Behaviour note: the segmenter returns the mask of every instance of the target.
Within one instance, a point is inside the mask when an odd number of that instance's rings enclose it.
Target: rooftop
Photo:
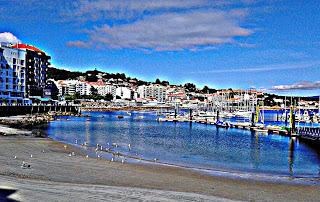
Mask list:
[[[12,48],[21,49],[25,49],[38,52],[43,53],[45,52],[33,46],[26,44],[15,44],[17,45],[13,45]]]

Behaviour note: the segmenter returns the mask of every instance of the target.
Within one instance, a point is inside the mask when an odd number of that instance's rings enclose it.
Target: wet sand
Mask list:
[[[117,162],[111,162],[103,159],[87,158],[82,150],[68,145],[66,149],[64,144],[45,138],[37,138],[17,135],[9,137],[0,136],[0,185],[17,191],[11,197],[17,200],[28,201],[41,201],[47,199],[51,201],[67,200],[72,201],[84,200],[131,201],[211,201],[237,200],[246,201],[319,201],[320,195],[320,187],[308,185],[282,184],[249,180],[232,179],[221,177],[208,176],[194,171],[169,166],[132,164]],[[24,169],[20,167],[23,161],[27,162],[32,167]],[[68,155],[75,151],[75,156]]]

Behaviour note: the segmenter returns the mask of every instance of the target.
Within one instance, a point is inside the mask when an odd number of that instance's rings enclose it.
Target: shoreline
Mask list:
[[[276,183],[288,184],[295,185],[299,184],[302,185],[309,185],[320,186],[320,178],[317,176],[306,176],[301,175],[293,176],[282,174],[247,171],[236,170],[220,168],[208,168],[192,166],[184,165],[180,165],[167,162],[162,162],[158,160],[155,163],[153,160],[130,155],[113,151],[111,149],[107,150],[98,150],[94,152],[95,147],[91,147],[85,146],[81,144],[74,144],[52,139],[53,138],[48,137],[50,140],[75,147],[83,152],[91,158],[97,159],[101,159],[106,161],[110,161],[110,159],[114,156],[115,162],[120,163],[121,159],[125,159],[126,163],[139,165],[172,167],[173,168],[182,169],[197,173],[202,174],[206,176],[219,177],[230,179],[241,180],[247,180],[259,182]],[[106,153],[108,155],[102,155]],[[118,161],[116,161],[116,156],[117,158]],[[95,155],[92,154],[95,153]]]
[[[66,144],[46,138],[18,136],[0,137],[0,152],[3,154],[0,159],[0,181],[11,177],[10,181],[19,181],[19,179],[40,181],[45,184],[56,183],[70,183],[79,186],[109,186],[125,188],[131,187],[144,189],[193,193],[203,195],[235,200],[262,200],[267,198],[282,201],[290,200],[295,201],[304,200],[315,201],[320,197],[319,186],[312,185],[292,184],[256,181],[247,179],[232,179],[221,176],[211,176],[191,170],[177,167],[154,164],[138,164],[115,162],[111,162],[104,159],[90,158],[86,158],[86,153],[80,149],[71,145],[64,147]],[[31,164],[31,169],[20,169],[20,163],[24,160]],[[15,152],[17,159],[14,159],[8,148]],[[70,152],[75,152],[75,156],[69,157]],[[29,157],[30,153],[34,154],[32,158]],[[46,153],[41,153],[43,148]]]

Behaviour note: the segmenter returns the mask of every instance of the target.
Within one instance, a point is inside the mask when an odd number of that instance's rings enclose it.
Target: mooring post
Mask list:
[[[219,121],[219,110],[217,110],[217,120],[215,121]]]

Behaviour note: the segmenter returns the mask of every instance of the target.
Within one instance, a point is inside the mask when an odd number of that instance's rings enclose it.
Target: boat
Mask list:
[[[127,112],[127,115],[131,116],[131,113],[129,112]]]
[[[254,130],[258,132],[264,132],[264,133],[268,132],[268,129],[262,128],[255,128]]]
[[[216,121],[215,125],[218,127],[229,128],[230,126],[231,125],[227,122],[220,121]]]
[[[303,117],[303,120],[308,123],[309,121],[310,123],[310,118],[309,114],[307,110],[305,110],[302,117]]]
[[[125,117],[121,115],[119,115],[118,114],[117,118],[121,119]]]
[[[247,118],[251,117],[252,113],[253,112],[248,111],[244,111],[240,110],[240,111],[235,112],[235,116],[238,117],[249,117]]]

